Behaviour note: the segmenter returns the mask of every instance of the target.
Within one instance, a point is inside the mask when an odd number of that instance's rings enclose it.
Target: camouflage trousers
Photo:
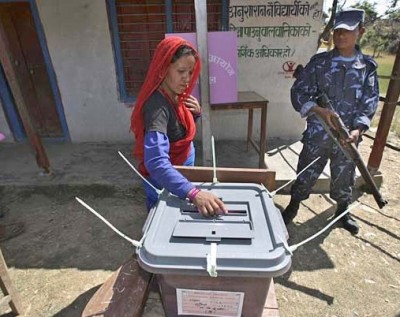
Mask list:
[[[355,163],[344,155],[339,146],[332,141],[330,144],[326,144],[322,147],[318,144],[313,143],[309,141],[303,141],[303,148],[300,154],[297,169],[297,174],[318,157],[321,157],[306,170],[302,174],[298,176],[291,188],[291,197],[296,200],[301,201],[308,198],[312,189],[330,159],[330,172],[331,176],[330,187],[330,197],[338,203],[350,204],[352,200],[352,188],[355,182]]]

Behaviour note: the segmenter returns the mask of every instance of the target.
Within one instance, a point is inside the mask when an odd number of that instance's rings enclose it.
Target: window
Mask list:
[[[151,58],[156,46],[164,37],[164,33],[172,33],[195,32],[195,15],[194,0],[108,0],[108,9],[115,56],[120,95],[122,102],[133,102],[145,77]],[[228,29],[227,20],[228,0],[207,0],[208,31],[220,31]]]

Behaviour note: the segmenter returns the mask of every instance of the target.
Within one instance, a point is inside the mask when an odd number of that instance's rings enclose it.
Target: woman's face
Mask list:
[[[183,93],[187,87],[192,77],[194,68],[196,61],[194,55],[184,55],[170,65],[165,78],[161,85],[164,90],[173,98]]]

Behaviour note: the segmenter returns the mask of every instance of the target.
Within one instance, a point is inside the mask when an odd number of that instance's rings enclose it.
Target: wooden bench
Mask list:
[[[4,297],[0,299],[0,308],[4,308],[7,304],[11,309],[14,314],[18,315],[22,313],[22,308],[19,297],[14,288],[8,273],[8,269],[1,250],[0,248],[0,287],[3,293]]]
[[[132,256],[115,272],[108,278],[104,284],[100,287],[87,304],[82,314],[82,317],[105,317],[109,316],[128,317],[141,317],[147,298],[149,290],[149,286],[152,278],[152,274],[142,269],[139,265],[135,256]]]
[[[219,182],[228,183],[253,183],[262,184],[270,191],[276,190],[276,172],[272,170],[264,169],[242,168],[232,168],[216,167],[216,177]],[[193,182],[212,182],[214,173],[214,169],[212,167],[186,166],[175,166],[176,169],[188,179]]]

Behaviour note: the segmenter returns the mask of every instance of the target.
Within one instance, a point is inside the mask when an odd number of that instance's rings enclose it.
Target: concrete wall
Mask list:
[[[305,65],[317,49],[317,38],[322,26],[323,19],[322,14],[323,0],[319,0],[310,2],[302,1],[297,2],[299,6],[295,12],[296,3],[291,0],[281,0],[277,2],[268,2],[261,0],[230,0],[230,30],[236,30],[238,35],[239,63],[238,67],[239,79],[238,85],[240,90],[252,90],[269,100],[267,127],[268,137],[299,138],[305,126],[305,122],[293,108],[290,101],[290,89],[294,81],[293,72],[288,70],[288,63],[292,63],[293,69],[299,64]],[[243,124],[242,116],[232,117],[228,129],[224,120],[213,118],[219,123],[213,124],[213,129],[223,138],[236,135],[235,129]],[[275,56],[256,57],[257,51],[262,48],[275,49],[290,49],[290,53],[281,57]],[[269,31],[274,27],[282,27],[285,22],[285,27],[292,27],[290,34],[286,31],[281,35]],[[256,33],[250,34],[259,28],[267,27],[268,33],[258,37]],[[260,11],[251,11],[260,6],[267,9],[264,14]],[[285,5],[290,6],[290,12],[282,13]],[[293,28],[298,26],[303,28],[300,34]],[[240,35],[241,31],[247,32],[248,35],[244,34]],[[280,7],[272,7],[278,3]],[[259,127],[258,121],[256,127],[258,131]],[[310,32],[304,31],[309,27]],[[243,137],[246,132],[242,132]]]
[[[38,0],[37,4],[49,51],[56,75],[72,143],[73,142],[96,141],[133,141],[133,136],[129,132],[131,110],[119,101],[114,59],[106,7],[106,1],[80,0]]]

